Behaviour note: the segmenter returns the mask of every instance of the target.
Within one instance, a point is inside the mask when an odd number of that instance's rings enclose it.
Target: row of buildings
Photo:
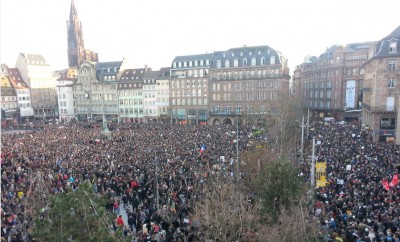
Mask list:
[[[102,120],[105,115],[107,120],[129,122],[147,122],[168,121],[179,123],[213,123],[217,122],[233,123],[237,115],[248,115],[271,112],[268,100],[278,98],[278,93],[289,89],[289,70],[287,66],[287,60],[277,51],[267,46],[237,48],[206,54],[179,56],[174,59],[170,67],[153,70],[146,66],[142,68],[127,68],[124,61],[110,62],[98,62],[84,61],[77,69],[71,68],[63,71],[61,76],[57,81],[57,91],[59,103],[59,117],[67,119],[76,118],[80,120]]]
[[[398,102],[400,71],[399,65],[400,61],[400,25],[390,34],[378,41],[349,44],[342,46],[334,45],[318,57],[311,57],[295,68],[293,78],[293,91],[307,109],[311,110],[315,115],[324,116],[332,116],[341,120],[352,120],[357,119],[362,120],[362,124],[371,128],[373,141],[383,141],[391,139],[400,134],[395,128],[400,126],[395,124],[400,121],[397,117],[400,106]],[[400,136],[396,140],[400,141]]]
[[[362,120],[362,124],[371,128],[373,140],[385,140],[396,135],[398,107],[399,80],[400,44],[400,26],[387,36],[378,41],[374,41],[332,46],[318,57],[309,57],[294,70],[291,88],[289,86],[290,76],[286,58],[281,53],[266,45],[235,48],[211,53],[181,56],[174,58],[169,66],[156,70],[146,66],[142,68],[132,68],[125,60],[110,62],[100,62],[97,53],[84,48],[82,25],[78,17],[74,1],[72,0],[69,21],[67,21],[68,57],[68,69],[53,72],[43,56],[19,53],[15,69],[5,65],[1,66],[1,99],[2,118],[51,118],[88,120],[93,121],[103,119],[127,122],[146,122],[169,121],[179,123],[234,123],[236,119],[245,114],[247,118],[275,112],[272,103],[285,93],[290,91],[304,107],[319,117],[332,116],[340,120]]]

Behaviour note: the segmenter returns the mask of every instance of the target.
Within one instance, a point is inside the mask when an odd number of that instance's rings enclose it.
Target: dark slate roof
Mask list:
[[[120,77],[119,82],[142,82],[145,74],[146,68],[139,68],[135,69],[125,69],[122,73]],[[148,71],[151,71],[151,68],[149,68]]]
[[[265,65],[270,65],[270,57],[275,55],[275,64],[281,64],[281,53],[266,45],[262,46],[256,46],[248,47],[246,46],[237,48],[233,48],[226,50],[228,51],[223,51],[215,52],[214,56],[213,56],[211,64],[211,68],[217,68],[217,61],[220,60],[221,62],[221,66],[223,69],[225,61],[229,59],[231,63],[230,66],[232,68],[234,59],[238,59],[238,67],[243,67],[243,61],[246,57],[248,65],[246,66],[250,66],[252,57],[256,57],[256,65],[261,65],[261,58],[264,57],[266,62]]]
[[[147,80],[150,79],[155,80],[159,77],[160,71],[149,71],[144,75],[143,79]]]
[[[170,69],[172,68],[168,67],[162,67],[161,69],[160,67],[158,79],[168,79],[170,76]]]
[[[208,53],[206,54],[191,55],[181,56],[177,56],[174,58],[172,63],[177,62],[193,61],[200,60],[207,60],[207,59],[211,61],[213,55],[212,53],[208,54]],[[209,66],[204,64],[206,63],[203,63],[203,66]],[[170,66],[173,67],[173,65]],[[199,67],[201,66],[196,66]],[[188,67],[183,67],[186,68]],[[182,68],[181,66],[180,68]]]
[[[119,71],[122,61],[117,61],[113,62],[96,62],[95,67],[98,80],[99,80],[103,81],[103,77],[110,76],[115,76],[115,80],[117,79],[117,75]],[[110,68],[110,72],[107,71],[108,68]]]
[[[400,56],[400,26],[398,26],[395,30],[390,33],[389,35],[377,42],[376,46],[376,50],[375,57],[387,57]],[[395,53],[389,53],[389,49],[390,43],[393,41],[397,43],[396,49],[397,47],[397,52]]]
[[[96,70],[101,71],[103,68],[108,69],[106,68],[111,68],[113,70],[115,68],[119,69],[122,63],[122,61],[116,61],[114,62],[96,62],[95,67],[96,65]],[[113,71],[112,71],[108,73],[113,73]]]

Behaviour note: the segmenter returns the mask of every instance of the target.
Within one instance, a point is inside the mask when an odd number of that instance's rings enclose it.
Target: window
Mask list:
[[[247,59],[245,57],[243,60],[243,66],[247,66]]]
[[[230,62],[227,58],[227,60],[225,60],[225,68],[229,68],[230,66]]]
[[[397,42],[391,42],[389,46],[389,53],[397,53]]]
[[[217,68],[221,68],[221,60],[217,60]]]
[[[389,61],[388,64],[388,70],[396,70],[396,61]]]
[[[395,84],[396,80],[395,78],[388,78],[388,87],[392,88],[395,87],[396,83]]]
[[[266,64],[265,58],[263,56],[261,59],[261,64],[264,65]]]
[[[251,65],[254,66],[256,65],[256,59],[254,56],[251,61]]]
[[[234,59],[234,67],[238,67],[238,59]]]
[[[273,65],[275,64],[275,56],[271,56],[270,59],[270,64]]]

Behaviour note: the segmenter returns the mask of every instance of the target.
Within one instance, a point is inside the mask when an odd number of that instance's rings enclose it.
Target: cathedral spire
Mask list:
[[[70,11],[69,21],[67,21],[67,30],[68,52],[68,63],[69,67],[74,67],[79,66],[82,62],[86,60],[93,61],[98,61],[97,53],[87,50],[84,47],[83,35],[82,30],[82,26],[78,16],[74,0],[71,0],[71,4]]]

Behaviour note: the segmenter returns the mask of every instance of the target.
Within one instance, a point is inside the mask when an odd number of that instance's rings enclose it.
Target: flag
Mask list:
[[[200,153],[203,153],[206,149],[206,145],[202,144],[201,146]]]
[[[389,187],[393,188],[394,187],[397,185],[398,181],[398,174],[397,174],[393,176],[392,180],[389,185]]]
[[[384,189],[388,191],[390,190],[389,184],[386,180],[382,180],[381,182],[383,186]]]

